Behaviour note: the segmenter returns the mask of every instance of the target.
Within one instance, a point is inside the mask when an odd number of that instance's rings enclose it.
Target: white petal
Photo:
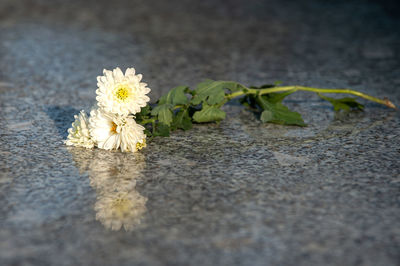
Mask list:
[[[113,70],[113,75],[115,79],[119,82],[123,81],[124,77],[124,75],[120,68],[118,67]]]
[[[135,69],[133,68],[127,68],[125,72],[125,76],[130,76],[130,75],[134,76],[135,74]]]

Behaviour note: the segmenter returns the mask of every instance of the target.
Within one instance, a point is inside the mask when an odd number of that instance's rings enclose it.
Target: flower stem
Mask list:
[[[154,118],[148,118],[150,119],[145,119],[137,122],[140,123],[138,124],[144,125],[155,122],[157,120]]]
[[[174,110],[184,107],[184,105],[177,105],[172,108]]]
[[[226,96],[226,99],[230,100],[236,97],[248,94],[257,94],[262,95],[272,93],[290,91],[309,91],[319,93],[336,93],[351,94],[384,105],[391,108],[397,109],[393,103],[387,99],[381,99],[362,93],[358,91],[347,89],[330,89],[316,88],[301,86],[280,86],[282,87],[277,87],[261,89],[251,89],[247,88],[246,90],[240,91],[235,92]]]

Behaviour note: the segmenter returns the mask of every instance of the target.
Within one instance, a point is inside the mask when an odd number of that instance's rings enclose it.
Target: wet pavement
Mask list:
[[[299,92],[287,98],[286,104],[303,115],[308,127],[303,128],[259,123],[257,118],[234,102],[224,107],[228,118],[219,124],[197,125],[190,131],[176,131],[168,138],[155,138],[142,152],[134,154],[66,147],[63,143],[74,116],[82,109],[88,110],[95,102],[96,78],[104,69],[135,67],[152,90],[150,96],[153,101],[176,85],[194,85],[206,78],[238,81],[247,85],[259,85],[281,80],[285,83],[331,88],[353,88],[378,97],[387,97],[400,106],[400,23],[397,6],[392,2],[356,1],[309,1],[302,3],[274,1],[84,1],[14,1],[2,0],[0,7],[0,265],[399,265],[400,258],[400,112],[361,100],[366,111],[336,116],[330,105],[311,93]]]

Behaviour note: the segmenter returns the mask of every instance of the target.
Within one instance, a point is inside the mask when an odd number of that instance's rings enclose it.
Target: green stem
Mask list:
[[[181,108],[185,107],[183,106],[185,105],[177,105],[172,108],[174,110]]]
[[[238,91],[231,94],[229,94],[225,96],[227,101],[231,100],[231,99],[244,95],[251,93],[249,94],[255,94],[251,92],[247,92],[240,90],[242,91]],[[249,91],[251,90],[249,89],[248,89]]]
[[[156,134],[155,133],[155,120],[154,120],[150,123],[152,123],[152,135]]]
[[[144,125],[155,122],[156,119],[154,118],[150,118],[148,119],[143,119],[145,120],[138,121],[138,124]]]
[[[282,87],[277,87],[262,89],[247,89],[247,91],[241,91],[235,92],[226,96],[227,99],[229,100],[236,97],[248,94],[257,94],[262,95],[272,93],[290,91],[292,90],[297,91],[307,91],[319,93],[336,93],[351,94],[377,103],[382,104],[388,107],[396,109],[395,105],[387,99],[381,99],[362,93],[358,91],[347,89],[328,89],[316,88],[301,86],[280,86]]]

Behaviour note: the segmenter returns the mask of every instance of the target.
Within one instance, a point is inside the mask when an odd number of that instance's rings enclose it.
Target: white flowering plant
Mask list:
[[[301,115],[297,112],[291,110],[282,103],[285,97],[297,91],[308,91],[317,93],[320,98],[331,103],[336,112],[356,110],[363,110],[364,106],[351,97],[339,98],[331,98],[324,94],[350,94],[396,109],[395,105],[387,99],[381,99],[350,89],[327,89],[299,86],[280,86],[279,82],[258,87],[247,87],[237,82],[206,80],[198,84],[194,90],[186,86],[178,86],[159,98],[155,105],[148,105],[150,99],[147,95],[150,91],[146,83],[142,82],[142,74],[135,74],[135,68],[129,68],[123,73],[120,68],[116,68],[112,71],[104,70],[102,76],[97,77],[98,85],[96,92],[97,107],[92,108],[89,119],[83,110],[76,116],[72,126],[68,131],[69,135],[64,144],[89,148],[96,147],[108,150],[120,149],[124,152],[135,152],[146,147],[146,137],[169,136],[170,132],[178,129],[187,130],[191,129],[193,123],[200,123],[219,122],[226,118],[226,113],[220,108],[232,99],[240,97],[240,103],[252,111],[259,114],[260,120],[264,122],[305,127],[306,125]]]
[[[124,74],[120,68],[116,68],[112,71],[104,70],[102,76],[97,77],[98,85],[96,92],[97,107],[92,108],[89,119],[83,109],[78,116],[75,116],[75,121],[72,126],[68,131],[68,136],[64,144],[72,146],[79,146],[87,148],[97,147],[108,150],[115,150],[120,149],[124,152],[136,152],[146,146],[146,135],[144,132],[145,128],[135,121],[135,114],[141,111],[142,108],[147,106],[150,99],[146,94],[151,92],[146,83],[141,82],[142,77],[141,73],[136,75],[134,68],[127,68]]]

